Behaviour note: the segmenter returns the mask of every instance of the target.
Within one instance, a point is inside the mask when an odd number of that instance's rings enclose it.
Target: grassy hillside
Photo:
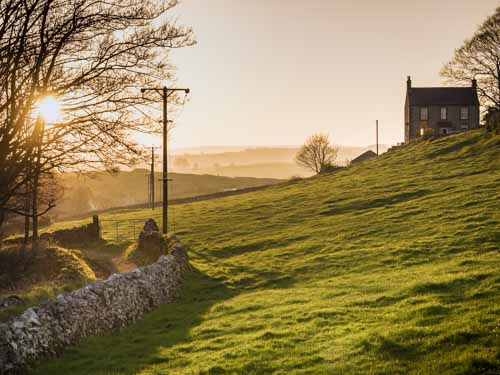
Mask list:
[[[334,174],[314,178],[246,195],[176,207],[177,234],[188,248],[195,270],[187,279],[178,302],[160,308],[135,325],[113,336],[90,339],[81,346],[67,351],[60,359],[43,363],[36,374],[221,374],[226,373],[259,374],[278,373],[282,374],[409,373],[500,373],[500,167],[500,137],[486,138],[477,131],[411,145]],[[113,214],[142,217],[146,211]]]

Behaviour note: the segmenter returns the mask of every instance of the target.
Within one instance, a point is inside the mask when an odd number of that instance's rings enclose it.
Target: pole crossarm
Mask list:
[[[164,87],[162,88],[141,88],[141,93],[144,93],[148,91],[154,91],[158,93],[159,95],[163,96],[163,92],[166,88],[167,94],[168,96],[172,95],[174,92],[183,91],[187,94],[191,93],[189,88],[170,88]]]

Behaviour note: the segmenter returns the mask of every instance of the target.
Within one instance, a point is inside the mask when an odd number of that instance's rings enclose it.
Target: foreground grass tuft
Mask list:
[[[187,278],[177,303],[163,306],[140,322],[112,336],[93,338],[67,352],[59,359],[40,364],[35,374],[262,374],[402,373],[498,374],[500,368],[500,137],[486,137],[478,131],[411,145],[333,174],[313,178],[247,195],[175,207],[176,233],[187,247],[195,270]],[[109,218],[136,218],[149,215],[147,211],[126,211],[108,214]]]

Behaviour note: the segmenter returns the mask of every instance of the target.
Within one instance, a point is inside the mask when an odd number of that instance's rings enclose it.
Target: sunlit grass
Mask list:
[[[500,137],[488,138],[477,131],[412,145],[340,172],[246,195],[175,207],[176,233],[189,251],[194,270],[187,278],[178,302],[163,306],[140,322],[112,336],[94,338],[66,352],[61,359],[44,363],[36,372],[42,374],[185,374],[350,373],[500,373]],[[119,219],[148,217],[148,210],[110,213],[102,218]]]

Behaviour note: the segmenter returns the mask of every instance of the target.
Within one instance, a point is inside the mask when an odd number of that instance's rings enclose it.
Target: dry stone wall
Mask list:
[[[162,304],[172,302],[181,283],[183,272],[189,269],[187,254],[177,241],[169,255],[161,256],[156,263],[129,272],[111,275],[107,280],[95,282],[68,294],[62,295],[39,306],[27,310],[20,316],[0,325],[0,374],[15,373],[24,368],[31,362],[56,354],[69,345],[77,343],[86,337],[105,333],[121,328],[142,317],[147,312]]]
[[[85,242],[92,241],[96,241],[101,239],[100,234],[100,229],[99,218],[96,214],[93,217],[93,222],[82,226],[72,228],[64,229],[48,233],[43,233],[40,238],[49,242],[54,241],[58,244],[64,247],[71,247]]]

